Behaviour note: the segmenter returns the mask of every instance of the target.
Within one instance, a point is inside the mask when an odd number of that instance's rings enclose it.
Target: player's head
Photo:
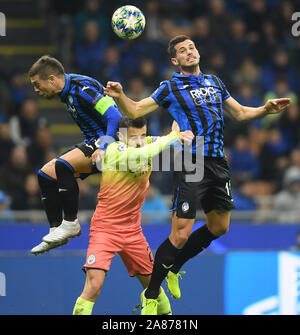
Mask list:
[[[50,56],[46,55],[39,58],[32,66],[29,71],[29,76],[32,83],[34,87],[35,92],[49,99],[53,98],[54,96],[62,90],[65,77],[65,73],[63,65],[56,59]]]
[[[131,119],[126,117],[122,117],[119,121],[119,132],[117,132],[117,135],[121,141],[125,143],[129,146],[138,148],[144,146],[146,142],[147,121],[144,117],[140,117],[135,119]]]
[[[172,64],[176,66],[180,69],[187,70],[189,73],[193,69],[199,66],[200,58],[199,52],[196,48],[194,43],[188,36],[182,35],[178,35],[171,39],[169,43],[168,50],[169,56],[170,54]]]

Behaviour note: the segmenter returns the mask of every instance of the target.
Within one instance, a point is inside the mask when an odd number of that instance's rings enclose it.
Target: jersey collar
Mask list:
[[[197,80],[201,81],[205,79],[204,78],[202,71],[201,73],[201,70],[199,76],[191,75],[185,75],[178,73],[180,72],[175,72],[173,73],[173,77],[177,78],[183,80],[181,79],[188,78],[190,80],[199,81]]]
[[[65,97],[68,92],[70,88],[70,76],[69,74],[65,74],[65,83],[64,87],[60,93],[59,94],[59,95],[61,99]]]

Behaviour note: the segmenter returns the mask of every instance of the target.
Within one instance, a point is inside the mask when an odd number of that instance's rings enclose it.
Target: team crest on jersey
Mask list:
[[[124,151],[127,147],[127,145],[125,144],[120,144],[117,149],[120,153],[121,152]]]
[[[73,97],[69,95],[68,98],[69,103],[67,104],[65,105],[67,105],[67,109],[70,114],[75,118],[77,118],[78,117],[76,109],[74,105]]]

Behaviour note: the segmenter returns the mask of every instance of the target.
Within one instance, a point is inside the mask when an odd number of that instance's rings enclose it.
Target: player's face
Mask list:
[[[31,83],[33,84],[34,90],[35,92],[44,97],[48,99],[49,99],[53,98],[56,94],[56,90],[54,89],[53,80],[49,79],[46,80],[40,79],[39,75],[34,75],[36,76],[31,77]]]
[[[146,141],[146,129],[147,131],[146,124],[145,126],[141,128],[129,127],[127,130],[127,142],[126,140],[127,145],[133,147],[137,148],[142,147],[145,145]]]
[[[189,40],[185,40],[185,41],[179,43],[175,45],[176,55],[176,57],[171,59],[173,64],[176,66],[182,67],[184,68],[189,67],[193,67],[198,66],[200,61],[200,57],[199,53],[194,44],[193,41]]]

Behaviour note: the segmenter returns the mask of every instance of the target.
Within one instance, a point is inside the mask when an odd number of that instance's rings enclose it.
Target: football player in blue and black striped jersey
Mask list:
[[[204,74],[200,69],[200,56],[194,43],[189,37],[181,35],[175,37],[170,41],[168,50],[172,64],[178,67],[179,72],[175,72],[170,80],[163,81],[154,93],[149,97],[137,102],[130,99],[126,96],[120,83],[114,82],[108,82],[104,92],[115,99],[120,108],[132,119],[152,112],[161,106],[166,109],[178,124],[181,131],[191,130],[196,138],[192,147],[192,161],[197,163],[197,143],[203,143],[201,153],[204,164],[203,176],[201,180],[187,181],[191,174],[183,164],[182,171],[173,173],[175,177],[173,199],[172,230],[170,235],[157,249],[152,277],[148,289],[141,294],[142,304],[142,314],[156,314],[156,300],[160,286],[165,277],[171,294],[176,298],[180,298],[180,290],[178,284],[178,279],[181,274],[180,269],[185,262],[207,248],[212,241],[228,231],[230,220],[230,210],[234,208],[230,185],[230,174],[223,150],[223,136],[224,124],[223,109],[225,108],[239,121],[249,121],[280,112],[289,105],[290,99],[285,98],[268,100],[265,105],[257,108],[242,106],[230,95],[221,79],[214,75]],[[206,224],[192,233],[198,202],[206,214]]]
[[[66,74],[62,64],[55,58],[48,56],[43,56],[32,65],[29,74],[30,79],[36,93],[48,99],[58,96],[67,107],[67,111],[73,120],[79,127],[84,137],[84,141],[73,146],[53,160],[44,165],[38,172],[38,179],[42,196],[42,200],[50,226],[50,233],[43,237],[43,242],[30,251],[36,255],[67,242],[68,238],[80,235],[81,229],[77,218],[79,189],[76,179],[78,177],[83,178],[97,171],[95,164],[103,155],[109,143],[114,141],[118,127],[118,122],[121,116],[117,106],[112,98],[104,95],[104,88],[96,79],[77,74]]]

